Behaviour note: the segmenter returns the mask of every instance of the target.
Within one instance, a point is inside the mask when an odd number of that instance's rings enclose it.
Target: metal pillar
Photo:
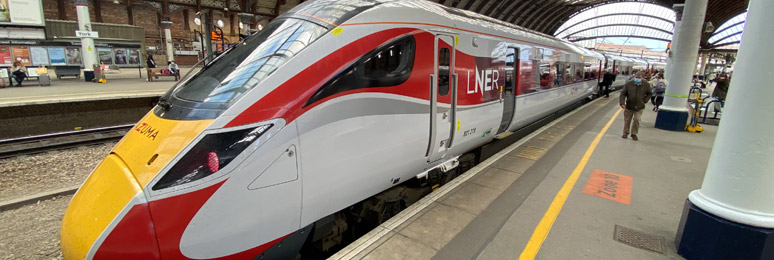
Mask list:
[[[701,65],[698,74],[701,76],[708,75],[708,73],[706,73],[706,70],[708,59],[709,54],[707,53],[702,53],[701,56]],[[704,80],[706,81],[708,80],[705,76]]]
[[[84,78],[88,81],[94,77],[93,71],[93,67],[97,62],[97,52],[95,47],[93,38],[85,37],[81,37],[81,46],[82,60],[84,67]],[[89,1],[87,0],[75,0],[76,10],[79,28],[80,31],[92,31],[90,20],[88,5]]]
[[[660,108],[655,123],[655,127],[661,129],[677,131],[684,131],[689,113],[687,106],[688,93],[691,86],[691,80],[695,70],[698,53],[699,43],[703,25],[708,0],[691,0],[686,2],[681,11],[677,8],[677,19],[679,22],[679,28],[673,36],[673,42],[669,62],[673,64],[669,67],[670,71],[667,75],[668,85],[666,91],[664,103]]]
[[[774,183],[774,132],[774,123],[768,110],[761,107],[769,103],[774,91],[770,83],[770,75],[774,74],[774,67],[761,65],[768,64],[774,57],[774,52],[766,51],[774,39],[774,32],[770,27],[774,22],[774,16],[767,13],[774,8],[774,0],[751,0],[734,76],[731,80],[722,122],[719,127],[701,189],[691,192],[685,206],[676,239],[679,254],[689,259],[774,259],[774,194],[770,191]]]
[[[203,31],[202,32],[204,36],[203,48],[206,53],[205,58],[213,52],[212,45],[212,35],[211,37],[212,29],[212,22],[211,15],[212,11],[207,11],[203,10],[202,13],[201,20],[203,27],[202,26]],[[205,63],[209,63],[211,60],[205,60]]]
[[[161,23],[164,30],[165,36],[166,49],[167,57],[167,61],[171,61],[174,60],[174,48],[172,40],[171,31],[172,22],[168,21],[162,21]]]

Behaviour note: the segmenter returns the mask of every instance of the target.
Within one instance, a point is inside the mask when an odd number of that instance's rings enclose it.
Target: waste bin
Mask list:
[[[84,72],[84,78],[86,82],[91,82],[94,78],[94,71],[85,71],[84,69],[83,74]]]

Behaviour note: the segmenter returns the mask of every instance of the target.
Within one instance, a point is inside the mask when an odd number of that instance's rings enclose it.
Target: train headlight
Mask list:
[[[192,148],[153,186],[153,190],[157,190],[180,185],[194,181],[208,176],[222,169],[226,166],[243,151],[273,126],[273,123],[252,128],[242,129],[231,131],[207,134]]]

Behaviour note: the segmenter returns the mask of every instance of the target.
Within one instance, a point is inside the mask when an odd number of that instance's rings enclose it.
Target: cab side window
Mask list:
[[[365,88],[384,87],[396,86],[405,82],[409,78],[413,68],[415,52],[415,41],[413,36],[408,35],[380,47],[366,54],[323,85],[304,105],[304,107],[330,96],[347,91]]]

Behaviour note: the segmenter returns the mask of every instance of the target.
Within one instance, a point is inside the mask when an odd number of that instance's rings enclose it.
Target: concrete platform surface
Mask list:
[[[107,83],[93,83],[71,77],[57,79],[52,69],[50,72],[51,80],[51,86],[40,86],[37,80],[25,80],[20,87],[10,87],[0,88],[0,107],[17,106],[64,102],[88,101],[95,100],[128,98],[156,96],[162,95],[176,83],[172,77],[161,77],[158,81],[148,82],[146,72],[144,68],[140,71],[135,68],[125,68],[117,73],[106,74]],[[191,68],[181,68],[181,76],[188,72]]]
[[[647,107],[643,114],[638,141],[621,138],[623,126],[623,113],[618,113],[617,94],[608,99],[598,99],[555,121],[526,137],[473,168],[449,184],[437,190],[335,255],[330,259],[514,259],[523,256],[531,260],[530,252],[537,259],[682,259],[676,253],[674,241],[684,202],[689,192],[700,187],[718,127],[706,125],[703,133],[671,132],[653,128],[656,112]],[[661,249],[661,253],[641,249],[615,240],[614,233],[616,225],[650,235]],[[590,178],[595,169],[601,177],[617,176],[615,182],[602,182],[605,186],[586,186],[592,183],[602,185],[599,178]],[[610,126],[604,134],[599,134],[609,121]],[[551,211],[559,213],[553,222],[551,217]],[[563,185],[567,185],[566,194],[560,195]],[[576,181],[571,178],[575,170],[578,174]],[[614,192],[616,197],[603,194],[609,191]],[[588,151],[595,142],[597,148]],[[630,180],[630,187],[626,186],[625,180]],[[534,243],[527,249],[530,239]]]

